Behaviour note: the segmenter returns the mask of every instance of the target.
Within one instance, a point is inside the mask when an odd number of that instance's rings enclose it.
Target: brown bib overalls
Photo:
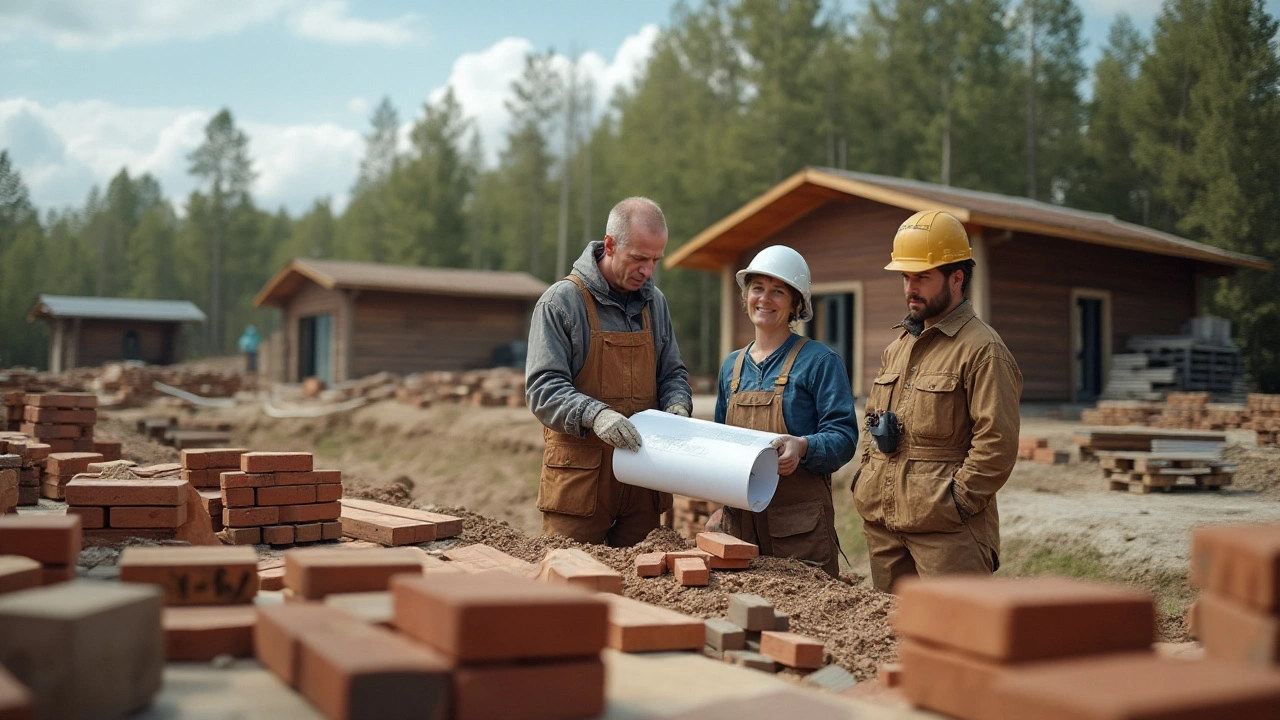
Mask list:
[[[593,434],[580,438],[544,428],[545,449],[537,506],[543,513],[542,534],[567,536],[579,542],[624,547],[634,545],[660,524],[660,514],[671,507],[672,495],[620,483],[613,474],[612,459],[615,449]],[[627,417],[644,410],[657,408],[656,356],[648,306],[644,307],[641,332],[601,332],[595,301],[579,277],[571,275],[567,278],[580,287],[590,326],[590,343],[583,367],[572,381],[577,391],[608,404],[611,409]]]
[[[776,491],[768,508],[760,513],[725,507],[725,518],[730,532],[741,539],[757,544],[764,555],[796,558],[819,566],[832,577],[838,577],[838,541],[836,537],[830,476],[818,475],[799,466],[791,475],[780,477]],[[783,411],[783,396],[794,361],[807,339],[801,337],[788,354],[772,390],[738,392],[743,365],[750,346],[742,350],[733,366],[725,424],[773,433],[789,434]]]

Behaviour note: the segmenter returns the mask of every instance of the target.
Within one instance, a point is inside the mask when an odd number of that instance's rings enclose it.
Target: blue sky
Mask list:
[[[158,176],[167,195],[179,202],[193,188],[185,157],[200,141],[205,122],[222,107],[229,107],[249,136],[258,176],[253,192],[261,205],[303,212],[316,197],[331,196],[337,209],[344,206],[361,156],[371,110],[383,96],[389,96],[406,124],[419,115],[423,103],[453,84],[467,113],[474,118],[490,159],[500,150],[507,119],[502,103],[527,51],[553,48],[561,55],[578,57],[580,68],[594,80],[601,103],[616,87],[628,85],[642,69],[659,27],[667,22],[675,0],[494,0],[409,2],[401,0],[0,0],[0,146],[8,148],[41,209],[81,204],[91,185],[103,184],[123,166]],[[1091,63],[1116,12],[1124,8],[1145,34],[1159,8],[1159,0],[1079,0],[1085,14],[1086,56]],[[1266,0],[1274,15],[1280,0]],[[856,7],[859,0],[844,0],[845,7]]]

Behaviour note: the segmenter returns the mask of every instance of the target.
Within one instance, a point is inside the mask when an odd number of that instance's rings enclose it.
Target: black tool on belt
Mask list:
[[[865,421],[866,429],[870,433],[880,452],[890,454],[897,451],[903,428],[895,413],[883,410],[867,413]]]

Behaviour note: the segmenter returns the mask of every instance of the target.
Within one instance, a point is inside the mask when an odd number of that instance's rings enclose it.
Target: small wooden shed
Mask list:
[[[977,264],[969,293],[978,315],[992,324],[1016,357],[1025,377],[1023,400],[1082,401],[1095,399],[1106,384],[1112,351],[1122,351],[1131,335],[1176,335],[1205,308],[1206,279],[1231,275],[1239,269],[1273,270],[1266,260],[1191,241],[1106,215],[1026,199],[883,176],[824,168],[805,168],[694,237],[668,256],[667,266],[719,272],[721,279],[721,357],[750,341],[752,330],[741,308],[734,274],[766,245],[789,244],[806,258],[812,274],[815,316],[803,331],[837,350],[846,361],[855,395],[864,398],[879,367],[882,351],[899,333],[892,328],[907,314],[899,273],[885,271],[898,225],[920,210],[946,210],[966,225]]]
[[[514,342],[525,342],[533,305],[548,285],[527,273],[409,266],[334,260],[294,259],[257,294],[254,305],[277,307],[283,314],[280,338],[284,346],[275,356],[283,359],[282,381],[296,382],[311,376],[331,383],[386,371],[404,374],[429,370],[461,370],[499,365],[501,352]]]
[[[56,373],[75,367],[96,366],[108,362],[129,360],[155,364],[170,364],[182,360],[182,324],[190,322],[204,322],[207,316],[190,301],[41,295],[27,317],[29,321],[44,320],[50,324],[49,370]]]

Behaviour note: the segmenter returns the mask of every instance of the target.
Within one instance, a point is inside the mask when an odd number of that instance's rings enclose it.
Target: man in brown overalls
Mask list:
[[[642,440],[627,417],[642,410],[659,408],[688,417],[692,404],[687,372],[679,354],[666,299],[650,279],[665,250],[668,235],[664,216],[656,203],[644,198],[627,198],[610,211],[604,239],[589,244],[567,278],[552,285],[535,305],[530,328],[526,374],[526,395],[529,407],[544,425],[545,450],[537,506],[543,513],[542,534],[567,536],[580,542],[605,543],[617,547],[634,545],[660,524],[660,514],[671,507],[671,495],[620,483],[612,474],[612,452],[637,450]]]

